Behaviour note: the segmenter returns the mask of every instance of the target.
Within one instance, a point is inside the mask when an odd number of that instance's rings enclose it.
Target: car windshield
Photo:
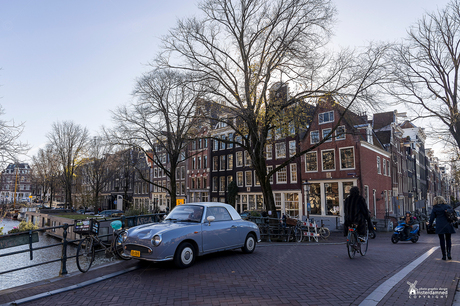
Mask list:
[[[165,221],[169,221],[184,222],[184,221],[191,222],[201,222],[201,221],[203,214],[204,208],[203,206],[189,205],[180,205],[175,207],[165,219]]]

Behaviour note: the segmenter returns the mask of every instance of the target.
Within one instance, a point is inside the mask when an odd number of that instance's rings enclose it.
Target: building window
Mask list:
[[[225,149],[226,143],[224,142],[226,138],[225,135],[222,135],[221,137],[222,141],[221,142],[221,148],[222,150]]]
[[[387,175],[390,176],[390,161],[387,161]]]
[[[227,176],[227,187],[233,180],[233,176],[231,175],[229,176]]]
[[[280,158],[285,158],[286,156],[286,146],[284,142],[280,143],[276,143],[275,146],[275,158],[279,159]]]
[[[329,112],[320,113],[319,116],[319,124],[329,123],[330,122],[334,122],[334,113],[333,111],[329,111]]]
[[[242,167],[243,165],[243,151],[240,151],[236,152],[236,167]]]
[[[290,135],[294,135],[295,133],[295,126],[293,122],[291,121],[289,124],[289,133]]]
[[[260,186],[260,181],[256,173],[254,171],[254,178],[255,186]]]
[[[192,178],[191,181],[191,188],[194,189],[195,189],[195,178]]]
[[[325,139],[327,138],[327,140],[324,141],[327,142],[331,142],[332,140],[332,136],[331,134],[328,139],[328,136],[331,133],[332,129],[330,128],[326,128],[328,129],[323,129],[322,132],[322,138]]]
[[[314,144],[319,143],[320,139],[319,141],[319,131],[311,131],[310,134],[310,140],[311,144]]]
[[[228,148],[233,148],[233,133],[231,133],[228,135],[228,139],[229,143],[227,144]]]
[[[267,175],[273,170],[273,166],[268,166],[266,167],[267,169]],[[273,184],[273,175],[271,175],[269,179],[270,184]]]
[[[217,171],[219,168],[219,161],[218,157],[219,158],[218,156],[214,156],[213,159],[213,171]]]
[[[236,173],[237,177],[237,186],[239,187],[243,187],[243,172],[238,172]]]
[[[240,144],[242,144],[242,137],[240,136],[236,136],[235,139],[236,144],[235,147],[240,147]]]
[[[266,154],[266,158],[267,160],[271,160],[273,155],[272,152],[273,154],[272,150],[272,146],[270,143],[268,146],[267,144],[265,148]]]
[[[207,156],[203,156],[203,168],[207,168],[208,164],[207,161]]]
[[[289,141],[289,156],[291,157],[295,155],[296,153],[296,142],[294,139],[293,141]]]
[[[308,172],[314,172],[318,171],[317,152],[315,151],[313,152],[309,152],[305,154],[305,171]]]
[[[226,178],[227,177],[224,176],[220,177],[220,190],[221,192],[225,192],[225,182]]]
[[[322,151],[322,163],[323,167],[322,170],[325,171],[331,170],[335,170],[335,154],[334,150],[324,150],[326,151]]]
[[[219,191],[218,190],[218,177],[216,176],[217,177],[213,177],[213,183],[212,190],[215,192]]]
[[[377,156],[377,170],[378,174],[381,174],[381,165],[380,158],[381,157]]]
[[[383,164],[382,166],[383,168],[383,173],[386,177],[387,174],[386,171],[387,173],[386,169],[387,171],[386,164],[386,160],[384,159],[382,160]]]
[[[290,179],[291,183],[297,183],[297,164],[290,164]]]
[[[205,190],[208,186],[207,185],[207,177],[203,177],[203,187]]]
[[[201,178],[197,178],[196,180],[197,184],[197,189],[201,189]]]
[[[192,169],[196,169],[196,159],[194,156],[192,159]]]
[[[233,168],[233,154],[228,154],[227,159],[227,168],[228,170],[232,170]]]
[[[197,169],[201,169],[202,163],[201,164],[202,158],[203,157],[199,156],[198,159]]]
[[[250,166],[251,164],[251,157],[248,151],[244,151],[245,159],[245,166]]]
[[[354,161],[354,148],[352,147],[348,148],[341,148],[340,151],[341,165],[341,169],[353,169],[355,168]]]
[[[287,183],[287,171],[286,167],[284,167],[278,171],[277,172],[276,174],[277,178],[277,183]]]
[[[246,186],[252,186],[252,171],[246,171],[245,173],[246,179],[245,177],[246,181]]]
[[[335,133],[336,134],[336,138],[334,139],[338,140],[342,140],[346,139],[346,130],[344,125],[342,126],[338,126]]]
[[[226,166],[226,157],[225,155],[221,155],[220,158],[220,170],[225,170]]]
[[[213,150],[216,151],[219,149],[219,141],[215,140],[213,140],[214,145]]]

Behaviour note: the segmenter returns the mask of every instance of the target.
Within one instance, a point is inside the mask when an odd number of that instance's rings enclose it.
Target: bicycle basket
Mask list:
[[[99,224],[100,223],[95,220],[91,219],[88,219],[84,220],[75,220],[74,233],[77,233],[83,235],[96,234],[97,236],[99,229]]]

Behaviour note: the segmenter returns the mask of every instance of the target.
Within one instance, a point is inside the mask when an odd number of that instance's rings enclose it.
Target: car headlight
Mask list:
[[[159,246],[161,244],[162,240],[162,236],[160,235],[155,235],[152,239],[151,241],[153,246]]]
[[[129,232],[125,231],[121,233],[120,236],[122,240],[122,242],[126,241],[126,240],[128,237],[128,233]]]

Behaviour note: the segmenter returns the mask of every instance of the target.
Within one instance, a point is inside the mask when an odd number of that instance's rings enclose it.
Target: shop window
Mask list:
[[[327,215],[340,215],[339,197],[338,190],[338,183],[326,183],[324,184],[325,188],[326,210]]]
[[[299,218],[299,198],[297,193],[285,193],[285,205],[286,215],[290,216],[292,218]]]

